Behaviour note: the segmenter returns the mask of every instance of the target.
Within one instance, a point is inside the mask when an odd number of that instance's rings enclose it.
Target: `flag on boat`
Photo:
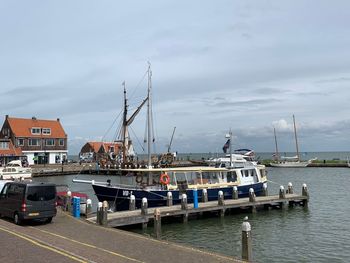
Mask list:
[[[226,153],[228,148],[229,148],[230,143],[230,139],[229,138],[225,144],[224,144],[223,148],[222,148],[224,153]]]

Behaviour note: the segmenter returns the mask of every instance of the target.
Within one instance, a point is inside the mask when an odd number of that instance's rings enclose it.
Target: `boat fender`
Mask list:
[[[137,174],[136,178],[136,182],[139,183],[141,183],[143,180],[143,174],[139,173],[140,174]]]
[[[169,175],[164,173],[165,174],[161,174],[160,177],[160,183],[164,185],[168,185],[170,183],[170,179]]]

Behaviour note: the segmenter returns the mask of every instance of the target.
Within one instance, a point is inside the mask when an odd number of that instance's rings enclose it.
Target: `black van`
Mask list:
[[[21,224],[22,220],[37,219],[45,219],[49,224],[56,213],[56,185],[51,183],[29,182],[22,181],[18,182],[13,181],[5,184],[0,194],[0,215],[12,218],[14,219],[15,224]]]

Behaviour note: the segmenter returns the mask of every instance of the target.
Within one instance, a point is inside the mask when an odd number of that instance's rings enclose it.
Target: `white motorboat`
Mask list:
[[[23,167],[22,164],[21,160],[13,160],[8,163],[5,167],[1,167],[0,170],[0,179],[5,180],[23,179],[27,179],[32,178],[32,169],[29,167]]]

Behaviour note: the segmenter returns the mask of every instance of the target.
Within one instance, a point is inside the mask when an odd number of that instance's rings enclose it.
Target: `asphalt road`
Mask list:
[[[0,258],[1,262],[34,262],[38,263],[45,262],[101,262],[105,263],[114,262],[172,262],[176,263],[183,262],[240,262],[229,257],[213,253],[203,251],[193,248],[150,238],[120,230],[101,227],[78,220],[60,211],[51,224],[44,224],[33,222],[20,226],[15,225],[11,220],[5,219],[0,219]]]

